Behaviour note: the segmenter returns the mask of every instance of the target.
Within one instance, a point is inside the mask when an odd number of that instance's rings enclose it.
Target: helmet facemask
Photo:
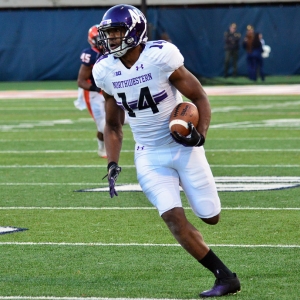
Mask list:
[[[107,51],[108,52],[118,58],[123,56],[132,46],[134,40],[130,37],[128,37],[129,30],[126,30],[125,35],[122,31],[120,37],[110,37],[106,29],[103,33],[105,37],[104,41],[105,47]],[[110,40],[115,40],[118,45],[119,43],[119,46],[113,49],[111,49],[110,44]],[[126,28],[124,27],[117,27],[120,28]]]

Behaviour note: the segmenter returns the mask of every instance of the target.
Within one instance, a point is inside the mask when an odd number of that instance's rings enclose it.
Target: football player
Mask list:
[[[81,64],[78,74],[77,82],[78,86],[78,99],[74,103],[77,108],[81,110],[87,108],[90,114],[96,123],[97,129],[98,155],[103,158],[106,158],[106,153],[103,136],[104,129],[105,123],[105,115],[104,98],[102,92],[100,88],[96,86],[92,74],[92,68],[95,63],[97,59],[102,53],[103,48],[99,43],[99,37],[98,30],[96,24],[88,30],[88,42],[91,47],[83,50],[80,56]]]
[[[161,40],[147,42],[147,22],[142,12],[133,6],[121,4],[112,7],[104,15],[98,28],[101,36],[101,42],[106,52],[93,67],[93,75],[97,86],[102,89],[105,100],[106,116],[106,124],[104,132],[108,161],[108,180],[111,197],[118,194],[114,186],[122,168],[118,164],[122,143],[122,122],[125,112],[135,140],[135,164],[139,183],[146,196],[155,207],[175,238],[186,251],[216,276],[215,283],[211,289],[200,293],[200,297],[215,297],[240,292],[240,282],[236,274],[232,272],[206,244],[201,234],[186,218],[181,199],[179,185],[183,188],[194,214],[208,224],[213,225],[218,223],[221,209],[220,201],[212,173],[206,158],[203,146],[211,117],[211,111],[209,101],[200,83],[184,66],[184,59],[177,47],[171,43]],[[198,108],[200,120],[196,128],[190,122],[191,135],[186,138],[175,132],[171,137],[168,125],[172,109],[183,100],[181,94],[191,100]]]

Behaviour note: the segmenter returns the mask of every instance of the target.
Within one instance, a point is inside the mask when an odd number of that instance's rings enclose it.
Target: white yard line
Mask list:
[[[233,86],[204,86],[204,89],[208,95],[208,96],[213,95],[300,95],[300,87],[299,83],[294,85],[251,85],[237,86],[239,85]]]
[[[19,206],[21,207],[0,207],[0,210],[93,210],[145,210],[156,210],[156,208],[154,207],[25,207]],[[277,211],[288,210],[294,211],[300,210],[300,208],[289,208],[267,207],[222,207],[222,210],[269,210],[274,211],[279,210]],[[189,207],[184,207],[185,210],[191,210],[191,208]]]
[[[63,138],[59,139],[55,138],[54,139],[48,138],[50,139],[0,139],[0,143],[5,143],[26,142],[65,142],[67,143],[72,142],[76,142],[89,141],[89,142],[93,141],[97,141],[97,139],[95,138],[84,138],[80,139],[76,138],[72,138],[68,139],[69,138]],[[239,138],[232,138],[231,136],[230,140],[233,141],[250,141],[254,140],[265,141],[272,141],[276,140],[280,141],[287,140],[299,140],[299,137],[279,137],[281,138],[271,137],[259,137]],[[229,139],[227,138],[210,138],[209,141],[226,141]],[[132,139],[127,138],[123,138],[123,142],[125,140],[132,141]]]
[[[1,150],[0,154],[27,154],[48,153],[55,154],[68,153],[93,153],[96,151],[94,150]],[[285,148],[283,149],[206,149],[205,152],[300,152],[300,148],[292,149]],[[123,150],[120,152],[125,153],[132,153],[135,151],[133,150]]]
[[[163,244],[141,243],[82,243],[78,242],[73,243],[65,242],[0,242],[0,246],[10,245],[23,246],[80,246],[93,246],[104,247],[108,246],[131,247],[182,247],[178,244]],[[300,245],[295,245],[273,244],[259,244],[255,245],[251,244],[210,244],[207,246],[214,247],[224,247],[247,248],[300,248]]]
[[[45,296],[34,296],[36,297],[30,296],[0,296],[0,300],[188,300],[186,299],[170,299],[164,298],[160,299],[156,298],[113,298],[93,297],[65,297]],[[198,299],[188,299],[191,300],[200,300]]]
[[[55,165],[50,165],[44,164],[46,165],[0,165],[0,168],[30,168],[107,168],[107,165]],[[290,164],[286,165],[282,164],[278,165],[243,165],[220,165],[212,164],[209,166],[213,167],[224,168],[299,168],[300,164]],[[135,168],[135,166],[133,165],[122,165],[122,168]]]

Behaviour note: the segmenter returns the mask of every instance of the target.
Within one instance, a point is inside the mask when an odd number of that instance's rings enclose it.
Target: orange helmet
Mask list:
[[[88,41],[91,46],[91,47],[95,47],[97,48],[99,47],[98,43],[100,38],[99,39],[99,35],[97,27],[99,25],[95,25],[91,27],[88,31]]]

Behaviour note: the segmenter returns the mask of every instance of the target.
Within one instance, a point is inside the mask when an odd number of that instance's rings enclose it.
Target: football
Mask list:
[[[172,132],[176,131],[182,135],[187,137],[190,133],[189,127],[188,126],[188,122],[192,122],[192,124],[196,127],[198,123],[199,119],[199,115],[197,107],[192,103],[190,102],[182,102],[175,106],[170,116],[169,122],[169,126],[170,132]]]

